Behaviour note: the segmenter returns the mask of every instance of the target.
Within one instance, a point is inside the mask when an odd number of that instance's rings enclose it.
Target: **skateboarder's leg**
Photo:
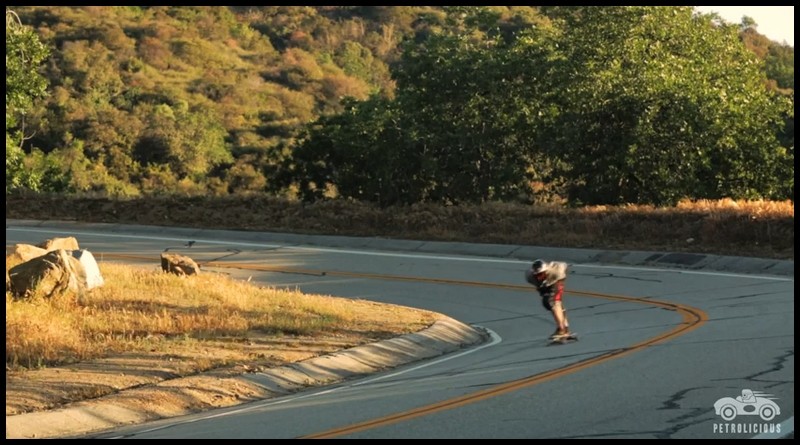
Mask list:
[[[560,333],[568,333],[569,331],[568,324],[563,306],[561,301],[554,301],[552,304],[552,313],[556,324]]]

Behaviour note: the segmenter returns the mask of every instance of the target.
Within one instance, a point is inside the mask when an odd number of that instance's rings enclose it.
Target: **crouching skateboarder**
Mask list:
[[[565,309],[562,302],[564,287],[568,265],[564,262],[554,261],[547,262],[540,259],[536,259],[525,273],[526,281],[536,288],[542,299],[542,303],[545,308],[552,313],[556,326],[556,330],[549,338],[553,340],[563,340],[575,338],[575,334],[570,331]]]

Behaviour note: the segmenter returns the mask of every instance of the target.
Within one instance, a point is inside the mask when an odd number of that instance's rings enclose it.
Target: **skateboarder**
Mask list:
[[[564,262],[554,261],[547,262],[540,259],[536,259],[525,273],[526,281],[536,287],[542,299],[542,303],[545,308],[552,313],[556,326],[556,331],[549,337],[552,339],[564,339],[572,336],[562,300],[568,265]]]

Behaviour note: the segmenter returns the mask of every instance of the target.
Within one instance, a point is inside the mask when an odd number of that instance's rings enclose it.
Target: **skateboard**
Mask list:
[[[548,339],[549,341],[549,345],[564,344],[570,343],[573,342],[578,341],[578,336],[576,333],[572,333],[566,336],[554,339]]]

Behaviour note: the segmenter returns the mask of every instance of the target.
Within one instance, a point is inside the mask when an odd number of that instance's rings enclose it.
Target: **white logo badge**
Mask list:
[[[743,389],[741,395],[734,398],[730,397],[724,397],[718,400],[714,404],[715,413],[727,421],[733,421],[737,416],[744,415],[751,416],[758,415],[765,421],[770,421],[778,415],[780,415],[780,408],[773,400],[779,399],[771,394],[767,394],[759,391],[755,391],[748,389]]]

